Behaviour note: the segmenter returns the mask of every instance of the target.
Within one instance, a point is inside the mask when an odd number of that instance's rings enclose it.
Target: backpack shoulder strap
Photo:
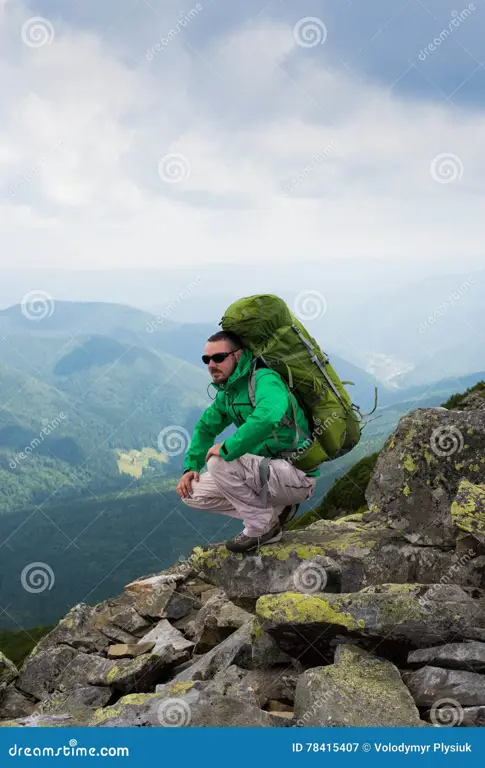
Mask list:
[[[256,377],[256,371],[261,368],[271,368],[262,357],[255,356],[250,370],[248,381],[248,396],[251,404],[254,409],[255,405],[255,399]]]
[[[248,380],[248,394],[249,400],[253,408],[255,407],[255,389],[256,383],[255,379],[257,363],[259,358],[255,358],[252,364]]]

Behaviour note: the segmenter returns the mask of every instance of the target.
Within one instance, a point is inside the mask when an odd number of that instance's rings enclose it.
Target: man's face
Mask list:
[[[242,354],[242,350],[234,351],[229,341],[224,340],[212,342],[207,342],[205,346],[205,354],[210,355],[223,352],[232,352],[222,362],[216,363],[212,358],[208,365],[208,369],[214,383],[221,384],[225,383],[234,371]]]

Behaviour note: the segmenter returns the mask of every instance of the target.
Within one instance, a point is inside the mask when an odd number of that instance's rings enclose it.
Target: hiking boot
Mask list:
[[[281,538],[283,532],[279,521],[269,532],[257,537],[248,537],[242,532],[232,539],[226,541],[226,548],[233,552],[248,552],[256,549],[264,544],[276,542]]]
[[[289,505],[284,508],[279,516],[279,524],[283,527],[289,523],[295,516],[299,508],[300,504]]]

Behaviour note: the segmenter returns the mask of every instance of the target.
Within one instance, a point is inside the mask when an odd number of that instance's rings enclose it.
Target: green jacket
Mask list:
[[[184,471],[193,470],[199,472],[205,464],[205,458],[216,437],[230,424],[237,425],[237,431],[223,442],[220,447],[220,457],[229,462],[247,453],[261,456],[277,458],[279,452],[292,449],[296,451],[305,441],[310,432],[307,418],[293,395],[299,429],[301,433],[298,444],[293,448],[296,432],[293,426],[286,426],[279,423],[286,415],[292,419],[293,415],[289,391],[286,384],[280,375],[271,369],[261,368],[255,372],[255,408],[251,405],[248,394],[248,387],[253,354],[245,348],[236,368],[225,384],[211,384],[217,391],[214,401],[204,412],[195,426],[191,442],[186,454],[184,464]],[[317,469],[306,474],[313,476],[319,475],[321,470]]]

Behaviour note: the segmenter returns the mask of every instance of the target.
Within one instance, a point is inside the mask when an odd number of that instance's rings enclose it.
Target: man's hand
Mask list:
[[[192,497],[192,482],[194,479],[197,483],[199,480],[199,473],[195,471],[189,471],[184,474],[181,478],[176,488],[177,494],[182,498],[188,497]]]
[[[208,460],[211,455],[220,456],[220,447],[221,443],[216,443],[209,449],[206,455],[206,463]]]

